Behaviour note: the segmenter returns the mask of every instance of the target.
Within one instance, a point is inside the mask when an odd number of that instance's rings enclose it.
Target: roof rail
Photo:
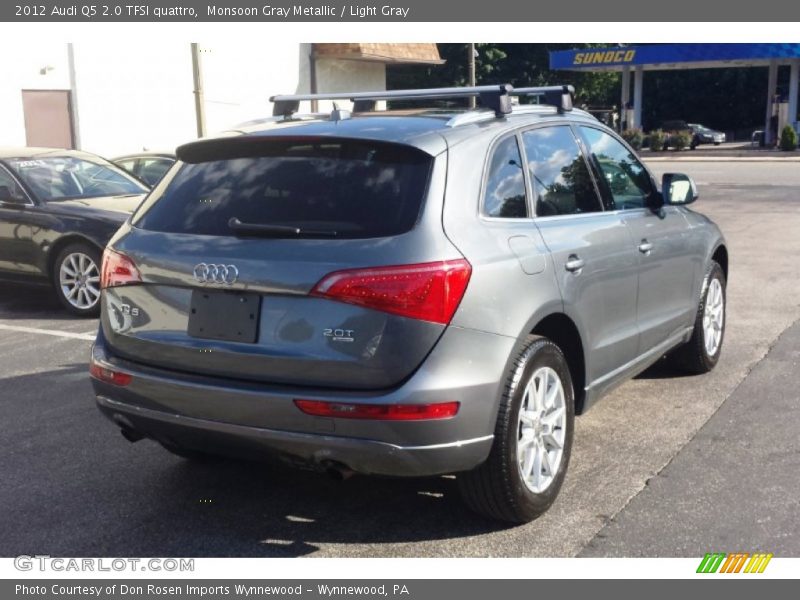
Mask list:
[[[483,86],[398,90],[366,92],[347,92],[289,95],[278,95],[270,97],[270,101],[274,103],[273,115],[288,117],[297,112],[301,101],[322,100],[351,100],[354,104],[354,112],[368,112],[374,110],[377,102],[381,100],[434,100],[464,98],[479,98],[483,106],[494,111],[496,117],[502,117],[512,112],[511,96],[536,96],[544,99],[543,103],[555,106],[561,112],[571,110],[574,88],[568,85],[518,88],[514,88],[509,83]]]

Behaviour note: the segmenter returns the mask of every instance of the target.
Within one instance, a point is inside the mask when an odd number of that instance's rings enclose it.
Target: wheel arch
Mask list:
[[[583,411],[585,398],[586,374],[586,360],[583,342],[578,327],[570,317],[563,313],[559,312],[549,314],[537,322],[529,333],[548,338],[560,348],[564,355],[568,365],[573,384],[575,399],[575,413],[580,415]]]
[[[57,239],[48,249],[46,257],[47,276],[51,282],[54,276],[55,261],[62,249],[74,243],[84,243],[96,249],[102,256],[103,247],[89,237],[76,233],[72,233],[63,236]]]
[[[728,258],[728,251],[724,243],[720,243],[715,249],[712,254],[711,259],[719,264],[722,269],[725,276],[726,282],[728,279],[728,269],[729,265]]]

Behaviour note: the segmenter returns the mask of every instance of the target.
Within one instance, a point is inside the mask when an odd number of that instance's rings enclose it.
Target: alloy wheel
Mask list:
[[[559,471],[563,456],[566,437],[567,415],[564,389],[560,378],[556,371],[549,367],[541,367],[534,372],[526,386],[519,411],[517,435],[517,458],[521,476],[527,487],[533,492],[539,494],[543,492],[551,485]]]
[[[703,316],[703,322],[704,342],[705,350],[708,356],[714,356],[718,349],[721,341],[724,323],[724,296],[722,286],[719,279],[711,279],[707,292]]]
[[[59,269],[59,280],[62,294],[69,304],[80,310],[89,310],[96,305],[100,297],[100,275],[98,267],[92,258],[85,253],[75,252],[64,257]]]

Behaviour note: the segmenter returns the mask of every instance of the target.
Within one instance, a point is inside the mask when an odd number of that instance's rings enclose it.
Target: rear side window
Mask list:
[[[525,186],[523,172],[523,163],[518,146],[516,137],[509,137],[502,141],[495,147],[490,164],[484,196],[484,212],[486,216],[498,218],[524,218],[528,217]]]
[[[536,129],[522,133],[536,204],[536,216],[547,216],[579,214],[602,211],[592,178],[581,150],[569,126],[557,126]]]
[[[228,141],[223,159],[183,165],[168,181],[158,186],[134,218],[134,224],[140,228],[164,232],[224,236],[235,235],[228,224],[231,219],[254,225],[294,227],[311,233],[306,237],[329,237],[333,231],[336,238],[365,238],[397,235],[409,231],[416,223],[427,187],[432,161],[430,156],[413,148],[392,144],[354,140],[327,140],[297,138],[293,140],[272,140],[257,144]]]

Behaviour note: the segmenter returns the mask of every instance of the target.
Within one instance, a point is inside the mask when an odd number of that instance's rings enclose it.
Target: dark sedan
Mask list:
[[[5,279],[51,284],[59,300],[72,313],[83,316],[94,316],[99,312],[101,258],[104,246],[149,190],[134,177],[100,157],[79,151],[36,148],[0,148],[0,278]]]
[[[702,144],[709,144],[720,145],[726,141],[726,134],[722,132],[708,128],[703,125],[694,123],[690,123],[680,120],[662,122],[660,129],[664,131],[667,135],[665,146],[667,147],[675,145],[674,138],[674,134],[681,131],[686,132],[691,136],[690,148],[693,149]]]
[[[726,134],[722,132],[712,129],[700,124],[694,124],[690,123],[688,125],[693,135],[693,139],[697,145],[704,144],[709,144],[720,145],[726,141]]]

